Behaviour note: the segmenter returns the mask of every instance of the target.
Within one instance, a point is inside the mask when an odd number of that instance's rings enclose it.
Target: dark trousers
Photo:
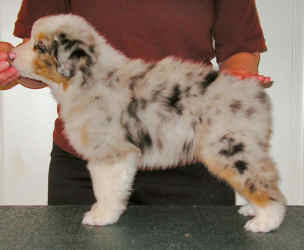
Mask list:
[[[200,164],[191,164],[193,165],[179,167],[174,169],[153,171],[138,171],[133,186],[133,191],[128,204],[137,205],[235,205],[235,196],[233,190],[228,186],[209,174],[206,168]],[[66,205],[70,204],[77,205],[84,205],[93,204],[95,200],[89,173],[86,167],[87,162],[80,159],[64,151],[54,144],[52,152],[49,172],[48,195],[48,205]]]

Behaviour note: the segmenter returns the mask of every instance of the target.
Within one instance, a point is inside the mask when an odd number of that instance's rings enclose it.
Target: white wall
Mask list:
[[[303,15],[303,0],[256,0],[259,11],[269,51],[262,56],[261,72],[272,77],[275,82],[274,86],[268,91],[273,98],[274,118],[274,133],[272,141],[273,149],[272,151],[279,168],[281,177],[281,186],[290,204],[304,204],[304,196],[303,141],[303,58],[303,35],[302,31]]]
[[[281,176],[281,187],[288,198],[289,204],[304,204],[303,136],[303,91],[302,87],[303,73],[303,59],[302,19],[303,8],[302,0],[256,0],[269,49],[262,57],[261,73],[271,76],[275,82],[274,86],[268,91],[273,98],[274,114],[274,132],[272,153],[278,165]],[[9,91],[0,93],[0,204],[46,204],[47,175],[53,125],[56,114],[55,105],[47,89],[41,90],[30,90],[20,87],[16,87]],[[0,36],[1,40],[12,41],[15,45],[18,41],[11,36],[12,28],[21,0],[2,0],[0,12]]]
[[[0,152],[2,152],[0,160],[0,204],[46,204],[47,198],[47,175],[52,139],[53,122],[56,116],[56,105],[49,93],[49,89],[37,90],[31,90],[18,86],[8,91],[0,93],[0,118],[1,128],[0,136],[1,145]],[[21,41],[12,36],[13,26],[21,0],[1,0],[0,16],[1,40],[8,41],[16,45]]]

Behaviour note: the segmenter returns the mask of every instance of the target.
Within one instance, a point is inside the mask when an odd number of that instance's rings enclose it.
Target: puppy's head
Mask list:
[[[71,15],[56,15],[42,18],[35,22],[33,26],[30,40],[22,45],[14,49],[17,55],[13,65],[18,69],[22,76],[43,81],[56,88],[60,87],[65,91],[74,81],[84,85],[91,75],[91,68],[95,63],[97,59],[97,52],[96,47],[98,36],[94,29],[83,19],[77,16]]]

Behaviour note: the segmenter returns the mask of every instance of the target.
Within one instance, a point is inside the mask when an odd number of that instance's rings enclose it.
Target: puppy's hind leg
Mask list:
[[[249,201],[251,208],[250,215],[255,215],[255,217],[248,221],[245,226],[246,230],[254,232],[269,232],[279,227],[283,220],[285,215],[285,199],[278,187],[278,178],[276,169],[274,164],[270,158],[264,144],[257,137],[243,131],[240,133],[230,128],[226,133],[220,134],[216,134],[211,132],[203,138],[201,145],[201,159],[207,166],[210,172],[227,182],[236,191]],[[243,212],[248,215],[248,211]]]
[[[278,179],[274,163],[270,159],[266,159],[261,161],[256,164],[256,171],[252,171],[252,174],[249,175],[239,193],[245,197],[249,202],[249,206],[255,211],[254,213],[255,217],[248,221],[245,225],[245,229],[249,231],[256,232],[268,232],[273,230],[279,227],[283,220],[286,212],[286,208],[285,206],[286,202],[285,198],[281,192],[278,187]],[[247,210],[243,208],[241,211]]]
[[[84,224],[100,226],[116,223],[126,208],[132,185],[136,171],[136,166],[137,154],[133,152],[129,153],[123,158],[118,161],[88,161],[88,168],[90,172],[93,185],[94,194],[97,201],[92,207],[90,211],[85,214],[82,223]]]

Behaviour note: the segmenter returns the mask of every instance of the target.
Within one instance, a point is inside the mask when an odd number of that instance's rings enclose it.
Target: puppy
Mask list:
[[[256,80],[252,79],[239,80],[231,76],[213,71],[211,67],[201,64],[170,57],[150,64],[139,59],[130,59],[115,49],[82,18],[74,15],[60,15],[46,17],[36,21],[33,27],[30,41],[15,49],[17,57],[13,64],[23,76],[42,81],[48,84],[56,100],[61,106],[61,116],[65,124],[65,133],[76,150],[87,159],[95,196],[97,201],[83,219],[83,224],[96,225],[105,225],[115,223],[126,208],[134,177],[138,168],[150,169],[174,167],[181,163],[203,162],[210,172],[226,182],[250,203],[239,210],[240,214],[255,216],[245,224],[246,230],[257,232],[268,232],[279,227],[285,215],[285,199],[278,187],[278,173],[268,151],[271,132],[271,104],[268,96]]]

